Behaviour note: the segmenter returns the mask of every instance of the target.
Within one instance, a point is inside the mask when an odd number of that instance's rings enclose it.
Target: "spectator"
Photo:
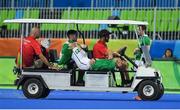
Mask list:
[[[163,58],[173,58],[173,53],[172,49],[168,48],[167,48],[164,53]]]

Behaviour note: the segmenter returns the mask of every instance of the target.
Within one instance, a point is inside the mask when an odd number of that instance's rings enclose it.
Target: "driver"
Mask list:
[[[112,52],[112,51],[108,49],[107,42],[108,44],[109,40],[111,34],[108,30],[104,29],[99,32],[99,37],[100,37],[99,41],[96,41],[98,42],[94,45],[93,50],[93,57],[97,59],[113,59],[113,57],[119,57],[118,52]],[[120,76],[121,75],[122,84],[120,85],[125,85],[123,86],[129,85],[130,81],[131,83],[128,72],[121,72]],[[127,66],[124,67],[127,67],[123,69],[126,70],[127,70],[128,66],[128,62],[127,64],[126,62]],[[124,61],[126,61],[125,59]]]
[[[75,62],[79,69],[84,70],[90,70],[88,69],[95,70],[103,70],[114,71],[116,67],[118,69],[119,69],[123,71],[124,69],[125,67],[126,69],[127,63],[127,62],[123,60],[119,59],[121,58],[107,59],[89,59],[87,56],[86,52],[77,45],[77,43],[73,43],[70,45],[73,51],[72,56],[72,58]]]

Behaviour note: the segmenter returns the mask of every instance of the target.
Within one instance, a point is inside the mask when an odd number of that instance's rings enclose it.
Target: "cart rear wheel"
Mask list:
[[[46,88],[44,86],[40,80],[33,78],[26,80],[24,83],[22,87],[23,93],[25,96],[26,97],[31,99],[35,99],[43,97],[45,94],[44,93],[46,92],[44,92]]]
[[[145,80],[147,81],[143,81],[142,84],[141,82],[138,88],[138,94],[141,98],[143,100],[154,100],[158,98],[159,96],[159,88],[158,84],[153,81],[149,80]]]
[[[50,91],[48,88],[45,88],[45,89],[42,96],[41,97],[41,98],[45,98],[49,95]]]

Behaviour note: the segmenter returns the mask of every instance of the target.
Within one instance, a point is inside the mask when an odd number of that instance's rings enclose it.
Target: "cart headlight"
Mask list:
[[[156,78],[157,76],[159,78],[160,77],[158,72],[154,72]]]

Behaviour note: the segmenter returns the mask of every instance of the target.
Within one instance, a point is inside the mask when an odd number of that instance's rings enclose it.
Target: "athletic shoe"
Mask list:
[[[135,96],[134,99],[138,101],[139,101],[143,100],[138,96]]]

